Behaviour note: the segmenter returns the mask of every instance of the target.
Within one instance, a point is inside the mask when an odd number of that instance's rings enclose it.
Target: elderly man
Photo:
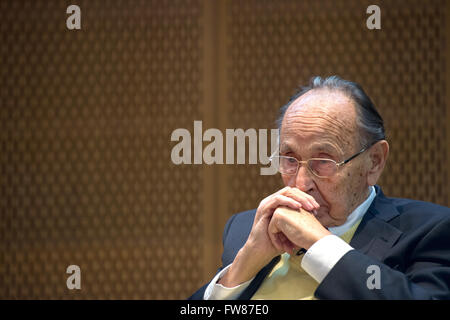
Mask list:
[[[390,148],[385,138],[383,121],[370,99],[358,84],[335,77],[325,78],[316,77],[283,107],[280,122],[280,151],[272,160],[277,162],[285,187],[262,200],[257,209],[233,215],[227,223],[223,237],[224,251],[222,257],[223,265],[214,279],[190,297],[194,299],[450,299],[450,209],[439,205],[406,199],[386,198],[376,183],[384,168]]]

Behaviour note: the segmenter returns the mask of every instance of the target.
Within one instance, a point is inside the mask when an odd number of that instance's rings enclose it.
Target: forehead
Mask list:
[[[356,122],[356,110],[353,101],[346,95],[340,92],[326,89],[317,89],[308,92],[292,103],[286,112],[282,122],[280,137],[281,148],[286,148],[287,146],[291,149],[296,145],[306,146],[316,149],[322,149],[327,152],[330,149],[337,149],[343,153],[348,149],[352,149],[358,140],[358,134]]]

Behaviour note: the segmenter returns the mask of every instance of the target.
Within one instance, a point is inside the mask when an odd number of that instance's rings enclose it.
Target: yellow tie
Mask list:
[[[299,299],[304,300],[308,300],[315,299],[314,293],[319,284],[301,267],[301,262],[303,258],[304,254],[299,255],[283,253],[280,260],[266,277],[261,285],[251,299],[254,300],[267,299],[278,300],[276,299],[287,300],[295,300]],[[353,236],[361,220],[359,220],[346,232],[339,237],[348,243],[349,243]]]

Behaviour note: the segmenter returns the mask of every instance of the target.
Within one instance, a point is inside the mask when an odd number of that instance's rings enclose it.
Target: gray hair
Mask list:
[[[322,78],[318,76],[311,78],[309,85],[299,89],[280,110],[280,115],[276,122],[277,126],[281,130],[282,122],[287,109],[291,104],[301,96],[311,90],[316,89],[324,89],[337,90],[345,94],[355,102],[357,114],[358,115],[356,120],[357,124],[360,129],[360,140],[362,147],[366,147],[375,142],[386,138],[383,120],[371,100],[358,83],[345,80],[337,76],[331,76],[326,78]]]

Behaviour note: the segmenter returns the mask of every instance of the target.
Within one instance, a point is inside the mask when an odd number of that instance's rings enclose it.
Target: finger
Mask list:
[[[302,191],[299,189],[295,187],[287,187],[280,190],[280,194],[283,194],[294,198],[299,200],[306,199],[312,203],[313,204],[319,206],[319,205],[313,196],[307,193]]]
[[[273,245],[278,251],[284,251],[283,249],[283,245],[281,239],[280,240],[280,235],[282,235],[282,233],[269,233],[269,238],[270,238]]]
[[[277,194],[278,195],[274,195],[267,205],[269,209],[274,210],[279,207],[282,206],[288,207],[295,210],[299,210],[303,207],[302,203],[299,202],[289,197],[283,195]]]
[[[283,251],[288,253],[291,254],[295,246],[282,232],[280,232],[276,235],[278,235],[278,239],[281,244],[282,250]]]
[[[273,220],[271,220],[267,228],[267,233],[272,244],[279,252],[283,251],[283,246],[280,238],[280,234],[281,234],[279,231],[275,221]]]
[[[295,210],[299,210],[302,206],[301,203],[289,197],[287,197],[277,192],[263,199],[260,203],[258,207],[255,219],[258,220],[263,216],[267,214],[272,214],[274,210],[277,207],[281,205],[291,208]]]
[[[289,240],[280,230],[278,227],[276,220],[271,220],[271,221],[268,227],[268,232],[269,238],[270,238],[273,245],[278,251],[287,252],[291,254],[294,249],[297,246]]]
[[[297,188],[288,187],[284,187],[286,188],[281,189],[278,193],[292,198],[302,203],[306,206],[306,204],[311,204],[308,208],[308,210],[318,209],[319,205],[315,199],[314,198],[314,197],[304,192]]]
[[[270,219],[273,213],[277,207],[282,206],[288,207],[294,210],[299,210],[303,207],[302,204],[298,202],[291,198],[281,195],[274,195],[264,203],[261,203],[256,212],[255,221],[258,221],[262,219]]]
[[[311,211],[316,209],[315,206],[308,198],[299,196],[292,197],[291,194],[285,194],[287,195],[282,194],[278,194],[273,197],[275,201],[277,199],[282,199],[286,201],[289,199],[299,204],[305,209]],[[293,208],[296,209],[298,208]]]
[[[318,209],[321,207],[320,206],[314,197],[302,191],[297,188],[285,188],[281,190],[280,194],[290,197],[303,204],[307,207],[308,210],[313,210]],[[306,206],[306,203],[310,204],[308,205],[310,206]]]

